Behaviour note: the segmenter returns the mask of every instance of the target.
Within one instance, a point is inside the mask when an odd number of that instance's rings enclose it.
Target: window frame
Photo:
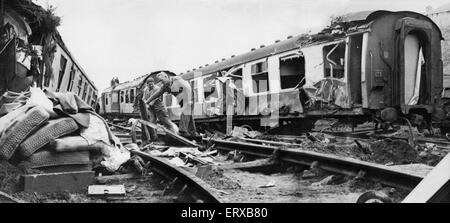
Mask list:
[[[264,58],[264,59],[250,63],[250,78],[252,87],[251,92],[251,93],[255,95],[260,94],[265,94],[270,93],[270,82],[269,63],[268,58]],[[255,91],[258,90],[259,90],[259,82],[255,80],[256,84],[256,89],[254,88],[254,77],[257,76],[261,76],[263,75],[267,75],[267,90],[265,91]],[[258,64],[262,64],[266,66],[262,66],[261,71],[257,72],[257,70],[256,68]],[[256,67],[255,68],[255,69],[252,68]]]

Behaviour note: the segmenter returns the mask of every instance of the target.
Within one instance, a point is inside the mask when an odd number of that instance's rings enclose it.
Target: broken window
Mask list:
[[[60,62],[60,69],[58,79],[57,91],[60,91],[60,89],[62,82],[66,67],[67,63],[67,59],[65,57],[61,55]]]
[[[230,76],[231,76],[233,80],[240,79],[242,79],[242,68],[239,69],[233,72]]]
[[[303,56],[299,55],[295,54],[297,55],[291,55],[286,57],[280,58],[280,75],[281,89],[286,89],[293,88],[300,84],[302,87],[305,83],[305,60]]]
[[[251,73],[253,85],[253,92],[256,93],[266,92],[269,91],[269,82],[268,69],[268,65],[267,60],[263,62],[257,63],[252,65],[251,68]]]
[[[120,91],[120,102],[123,103],[124,101],[124,91]]]
[[[331,45],[323,47],[324,65],[324,77],[339,78],[344,78],[344,69],[345,47],[345,43],[339,43]]]
[[[131,89],[130,92],[130,102],[133,103],[134,103],[135,96],[134,93],[134,89]]]

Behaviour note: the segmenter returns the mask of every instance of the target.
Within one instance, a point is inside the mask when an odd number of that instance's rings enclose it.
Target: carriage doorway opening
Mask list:
[[[418,33],[412,32],[405,36],[404,43],[404,101],[406,105],[416,105],[420,103],[423,96],[421,93],[425,90],[426,84],[426,58],[424,55],[425,51],[424,50],[426,46],[425,42]]]

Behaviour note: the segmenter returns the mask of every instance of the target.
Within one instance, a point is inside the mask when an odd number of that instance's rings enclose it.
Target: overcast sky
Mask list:
[[[34,0],[45,8],[49,4],[57,7],[56,14],[63,18],[59,30],[66,44],[76,59],[101,91],[108,87],[112,77],[117,76],[122,83],[150,72],[165,69],[178,73],[184,72],[193,68],[213,63],[217,60],[246,52],[252,48],[273,43],[277,39],[284,40],[288,36],[309,32],[316,33],[327,24],[331,15],[337,15],[349,12],[375,9],[425,11],[426,6],[438,7],[448,2],[448,0],[272,0]]]

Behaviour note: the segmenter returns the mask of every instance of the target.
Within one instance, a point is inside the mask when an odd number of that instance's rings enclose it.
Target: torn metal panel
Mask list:
[[[347,83],[344,82],[338,79],[330,78],[326,78],[316,83],[313,87],[304,88],[309,97],[308,106],[309,107],[321,106],[323,103],[330,104],[338,106],[342,108],[351,108],[350,98],[348,92]]]
[[[344,40],[340,40],[340,41],[329,42],[329,43],[313,46],[307,48],[303,48],[302,51],[305,57],[305,79],[306,81],[305,86],[312,86],[324,78],[324,55],[323,48],[326,46],[334,45],[343,41]]]

